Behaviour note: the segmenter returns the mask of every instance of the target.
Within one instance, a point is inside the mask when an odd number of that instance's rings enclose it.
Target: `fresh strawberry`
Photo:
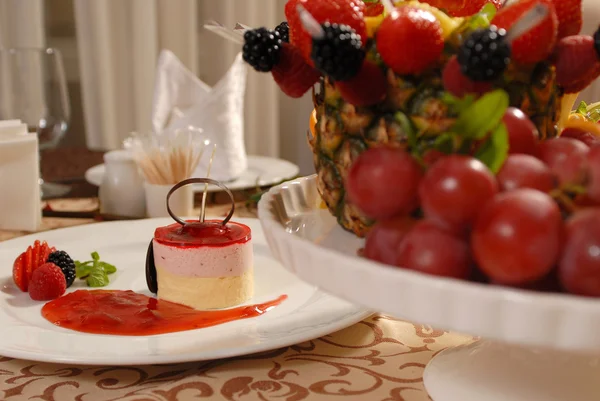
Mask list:
[[[440,24],[431,12],[411,6],[404,6],[396,10],[386,17],[379,28],[377,35],[377,48],[383,61],[395,72],[400,75],[417,74],[421,73],[439,60],[444,47],[443,31]]]
[[[493,4],[497,10],[501,8],[505,1],[506,0],[471,0],[466,2],[465,2],[463,7],[449,8],[447,11],[450,16],[457,17],[466,17],[471,16],[480,12],[483,7],[488,3]]]
[[[593,37],[585,35],[567,36],[558,42],[555,54],[557,84],[563,88],[566,93],[576,93],[584,89],[592,83],[600,74],[600,49],[596,48],[595,42]]]
[[[527,12],[540,3],[546,4],[550,9],[548,16],[540,23],[513,41],[511,45],[512,51],[512,59],[518,63],[527,64],[534,64],[548,58],[554,48],[557,39],[558,27],[558,20],[554,6],[551,0],[522,0],[501,9],[492,20],[492,23],[498,27],[508,30]]]
[[[28,285],[35,270],[41,265],[45,263],[49,255],[56,250],[54,247],[50,247],[45,241],[41,242],[37,239],[33,245],[28,247],[22,254],[18,256],[13,264],[13,280],[20,289],[25,292],[28,290]]]
[[[369,106],[381,102],[385,97],[387,93],[387,82],[384,74],[380,67],[370,61],[365,60],[357,75],[346,81],[340,81],[336,83],[336,87],[345,101],[357,107]]]
[[[66,290],[66,280],[61,268],[52,263],[45,263],[37,268],[33,274],[29,286],[29,294],[31,299],[40,301],[45,300],[50,300],[55,299],[64,294]]]
[[[298,98],[304,95],[320,78],[320,73],[314,68],[307,64],[297,48],[287,43],[283,43],[279,62],[273,68],[271,72],[274,79],[285,94],[293,98]]]
[[[492,84],[488,82],[477,82],[470,79],[463,74],[459,63],[456,56],[452,56],[447,63],[443,71],[442,77],[444,86],[447,91],[453,95],[460,98],[468,94],[473,94],[480,95],[489,91],[492,89]]]
[[[558,32],[558,39],[561,39],[565,37],[579,34],[582,27],[582,0],[552,0],[555,7],[559,23]]]
[[[425,3],[449,13],[449,12],[461,9],[465,7],[467,3],[472,0],[420,0],[420,2]]]
[[[364,19],[365,3],[361,0],[288,0],[285,6],[285,14],[288,22],[290,35],[290,43],[298,47],[306,62],[313,66],[313,62],[311,58],[312,38],[304,29],[300,19],[297,7],[300,4],[320,23],[328,22],[348,25],[360,36],[363,44],[367,43],[367,34],[366,25]]]
[[[385,8],[381,2],[377,0],[378,1],[370,2],[366,3],[366,7],[364,12],[364,16],[367,17],[373,17],[381,15],[384,11]]]

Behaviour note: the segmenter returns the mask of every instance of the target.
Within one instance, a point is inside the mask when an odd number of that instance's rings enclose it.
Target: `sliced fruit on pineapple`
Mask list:
[[[580,119],[569,119],[566,123],[564,128],[575,128],[580,130],[589,132],[596,136],[600,136],[600,124],[589,121],[587,121]]]
[[[373,113],[367,110],[358,111],[355,106],[349,103],[345,103],[341,108],[340,113],[340,118],[345,128],[347,133],[352,134],[361,134],[363,130],[367,128],[371,123],[373,119]]]
[[[319,122],[319,129],[317,135],[317,146],[320,151],[329,157],[333,157],[335,153],[342,143],[344,139],[345,132],[341,120],[338,121],[339,117],[325,114],[327,115],[322,116]]]
[[[367,33],[367,37],[370,38],[374,38],[376,32],[381,24],[385,18],[385,13],[378,16],[368,17],[364,18],[366,26]]]

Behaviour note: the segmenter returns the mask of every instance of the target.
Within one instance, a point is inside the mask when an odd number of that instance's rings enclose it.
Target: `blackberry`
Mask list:
[[[345,81],[355,76],[359,72],[366,54],[362,48],[361,37],[350,27],[346,25],[342,25],[326,23],[322,25],[324,36],[318,39],[313,39],[311,58],[314,62],[317,69],[322,73],[335,81]]]
[[[245,43],[243,47],[243,59],[258,72],[269,72],[279,62],[282,42],[279,32],[270,30],[264,28],[260,28],[246,31],[244,35]]]
[[[276,33],[277,32],[278,32],[283,43],[284,42],[289,43],[289,27],[288,22],[285,21],[281,23],[275,28]]]
[[[475,30],[463,43],[458,52],[457,58],[461,68],[461,72],[473,81],[492,81],[500,77],[504,72],[510,62],[511,49],[509,44],[505,37],[507,32],[503,29],[499,29],[493,25],[488,28]]]
[[[48,256],[47,262],[53,263],[59,267],[62,271],[64,275],[66,280],[66,284],[67,288],[71,286],[75,279],[76,275],[75,268],[75,264],[71,257],[64,251],[55,251]]]

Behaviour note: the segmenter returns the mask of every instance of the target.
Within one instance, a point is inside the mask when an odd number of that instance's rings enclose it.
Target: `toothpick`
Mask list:
[[[206,183],[204,188],[202,200],[200,219],[200,221],[202,224],[205,220],[205,212],[206,200],[208,188],[208,183]],[[206,178],[209,178],[212,165],[216,150],[217,146],[215,143],[213,149],[208,165]]]
[[[395,10],[394,2],[393,4],[392,0],[381,0],[382,5],[383,5],[386,12],[388,14],[393,13],[391,12]]]
[[[313,39],[322,39],[325,35],[324,30],[315,18],[299,3],[296,8],[298,13],[300,17],[300,20],[305,31],[310,34]]]
[[[208,21],[204,26],[205,29],[214,33],[232,42],[239,44],[244,44],[243,32],[237,32],[231,29],[226,27],[219,23],[215,21]]]

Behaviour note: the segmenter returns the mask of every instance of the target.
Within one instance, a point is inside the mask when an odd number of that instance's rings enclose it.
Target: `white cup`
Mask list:
[[[168,193],[174,185],[161,185],[145,183],[144,185],[146,200],[146,215],[151,218],[164,217],[170,217],[167,210],[166,199]],[[177,216],[183,218],[192,214],[193,210],[194,192],[192,186],[185,186],[176,190],[170,197],[169,204],[172,212]]]

